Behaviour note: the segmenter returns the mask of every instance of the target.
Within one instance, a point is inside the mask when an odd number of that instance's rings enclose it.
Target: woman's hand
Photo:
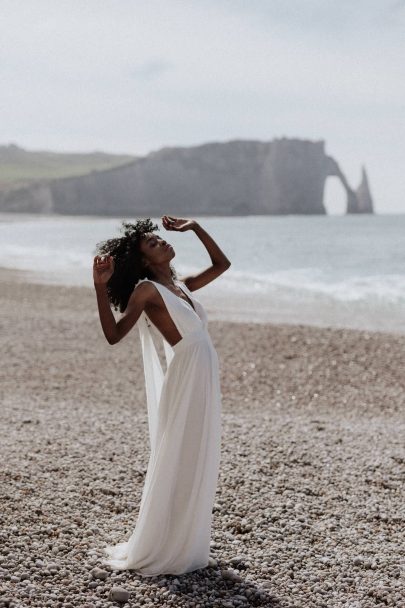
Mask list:
[[[112,275],[114,271],[114,260],[112,256],[95,256],[93,263],[93,276],[94,284],[104,284],[108,282]]]
[[[195,220],[186,219],[182,219],[171,216],[165,215],[161,217],[163,226],[166,230],[183,231],[189,230],[194,228],[196,224]]]

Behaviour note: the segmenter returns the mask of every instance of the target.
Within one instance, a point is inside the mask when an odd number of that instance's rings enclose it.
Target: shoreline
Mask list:
[[[296,312],[286,301],[280,312],[280,305],[272,306],[270,297],[256,294],[249,299],[245,297],[236,300],[235,304],[230,303],[230,296],[222,293],[213,297],[202,290],[196,291],[196,297],[200,299],[211,321],[226,322],[241,324],[268,325],[325,329],[346,330],[401,336],[405,336],[405,318],[401,327],[396,325],[392,326],[390,318],[385,320],[386,324],[379,317],[379,327],[372,326],[366,321],[363,326],[358,315],[353,321],[353,310],[342,311],[342,322],[334,323],[322,322],[317,319],[317,311],[313,309],[312,302],[305,312],[307,318],[303,320],[296,317]],[[94,293],[94,287],[85,285],[65,284],[52,279],[52,274],[47,275],[32,271],[0,267],[0,283],[15,283],[54,289],[72,290],[76,293],[82,292]],[[254,312],[246,311],[246,307],[250,305]],[[333,317],[332,310],[329,315]]]

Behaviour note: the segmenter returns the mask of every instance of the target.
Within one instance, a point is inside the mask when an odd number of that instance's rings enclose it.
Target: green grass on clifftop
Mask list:
[[[128,155],[117,155],[100,152],[86,153],[59,153],[44,151],[28,151],[13,144],[5,146],[0,146],[0,187],[7,188],[13,187],[37,180],[46,179],[53,179],[65,177],[83,175],[92,171],[112,168],[133,161],[135,157]]]

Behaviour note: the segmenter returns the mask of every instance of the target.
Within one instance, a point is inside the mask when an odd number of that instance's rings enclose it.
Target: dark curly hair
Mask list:
[[[114,260],[114,272],[107,284],[107,291],[109,300],[114,309],[123,313],[127,306],[130,297],[138,280],[145,278],[154,279],[152,272],[143,264],[140,243],[145,234],[154,231],[159,230],[158,225],[153,223],[150,218],[138,220],[134,223],[123,221],[120,229],[124,236],[109,239],[96,244],[96,255],[111,255]],[[176,278],[176,271],[170,263],[172,277]]]

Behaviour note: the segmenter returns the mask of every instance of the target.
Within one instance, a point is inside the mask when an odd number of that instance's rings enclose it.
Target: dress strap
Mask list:
[[[160,362],[152,337],[151,333],[146,321],[146,316],[143,311],[137,323],[139,330],[144,368],[145,386],[146,392],[148,419],[149,432],[151,451],[154,453],[156,446],[156,440],[158,416],[159,404],[163,381],[164,374]]]
[[[140,316],[137,322],[140,338],[144,368],[145,384],[147,404],[149,433],[151,450],[154,453],[156,446],[157,428],[160,398],[164,379],[164,374],[156,348],[153,339],[150,327],[148,323],[145,311],[143,311]],[[174,353],[170,345],[163,339],[166,361],[167,366],[168,366]],[[144,281],[150,279],[140,279],[137,284]]]

